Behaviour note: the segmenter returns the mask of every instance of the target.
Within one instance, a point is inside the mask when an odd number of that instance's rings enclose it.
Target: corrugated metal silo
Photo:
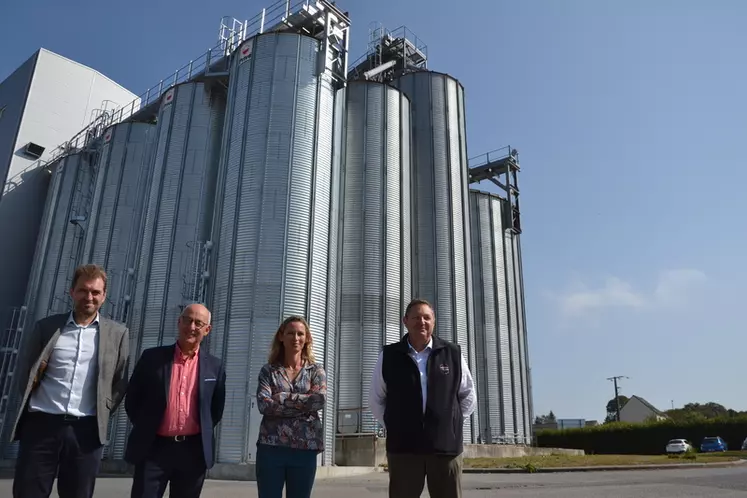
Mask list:
[[[217,88],[200,82],[180,84],[166,91],[162,97],[155,134],[154,154],[150,163],[150,180],[145,193],[145,210],[141,232],[139,253],[135,270],[136,285],[130,304],[129,322],[133,357],[138,357],[144,349],[171,343],[176,339],[178,317],[184,305],[194,302],[203,302],[204,275],[214,200],[216,179],[225,108],[225,92]],[[113,454],[115,458],[123,453],[126,440],[127,420],[122,416],[117,421],[113,444]]]
[[[142,243],[137,271],[137,283],[132,303],[131,330],[137,341],[137,352],[169,342],[176,339],[176,322],[183,306],[192,302],[205,302],[201,292],[203,286],[204,260],[209,243],[212,214],[225,108],[225,93],[203,83],[185,83],[168,90],[162,97],[159,113],[151,183],[149,187]],[[162,317],[162,322],[150,320],[152,316]]]
[[[470,196],[472,223],[472,245],[474,280],[476,347],[478,351],[478,397],[483,413],[480,430],[484,442],[530,444],[531,433],[530,396],[528,386],[528,367],[525,342],[526,334],[523,321],[523,287],[519,246],[519,235],[506,228],[505,217],[507,213],[506,201],[493,194],[471,191]]]
[[[71,280],[75,267],[81,262],[85,226],[90,214],[90,206],[94,185],[94,169],[91,162],[91,155],[87,152],[79,152],[68,155],[61,159],[54,170],[48,194],[47,203],[34,258],[31,283],[27,292],[28,313],[25,330],[30,330],[35,321],[50,314],[65,312],[71,310],[71,300],[69,294]]]
[[[63,173],[57,171],[64,160],[61,159],[47,165],[44,171],[38,172],[52,177],[45,180],[49,184],[41,218],[24,299],[24,309],[20,310],[19,321],[18,325],[21,331],[21,337],[16,339],[20,350],[25,347],[24,342],[32,336],[36,313],[37,295],[39,291],[39,286],[46,267],[44,263],[55,219],[58,214],[57,209],[62,183]],[[18,393],[12,376],[4,380],[8,395],[5,405],[6,413],[0,413],[0,417],[4,416],[0,424],[0,457],[14,459],[17,455],[17,444],[10,441],[10,431],[19,407]],[[17,365],[17,353],[11,353],[6,356],[6,365]],[[10,354],[16,355],[11,359]]]
[[[472,371],[476,369],[473,319],[472,278],[468,189],[469,181],[466,144],[466,128],[463,87],[456,79],[444,74],[427,71],[406,73],[393,83],[410,98],[412,111],[413,170],[412,193],[415,226],[413,232],[414,295],[432,302],[435,306],[436,318],[435,334],[460,345]],[[479,428],[479,406],[472,418],[465,421],[464,434],[465,443],[475,441],[477,434],[471,427]]]
[[[332,465],[335,439],[334,379],[336,270],[337,240],[339,185],[338,166],[333,167],[334,80],[328,71],[317,72],[320,43],[317,39],[290,33],[268,33],[252,38],[239,47],[232,61],[225,132],[227,136],[221,159],[213,237],[216,253],[212,297],[214,324],[210,342],[211,351],[224,359],[227,376],[227,402],[218,437],[218,462],[241,462],[254,460],[260,418],[254,398],[259,370],[266,361],[274,332],[283,318],[294,313],[306,317],[312,330],[315,354],[328,373],[328,398],[324,416],[326,449],[322,461]]]
[[[411,254],[410,157],[410,101],[396,88],[373,82],[358,81],[349,83],[347,88],[338,92],[338,101],[347,100],[342,136],[344,165],[342,260],[339,339],[338,430],[344,433],[357,432],[374,433],[379,425],[366,406],[373,369],[383,345],[397,342],[404,332],[401,319],[412,294]]]
[[[514,394],[516,402],[517,440],[524,444],[531,435],[530,402],[528,388],[528,367],[526,346],[525,342],[526,336],[524,324],[524,298],[519,239],[519,235],[507,231],[504,235],[505,241],[508,295],[509,313],[509,324],[511,343]]]
[[[96,163],[96,176],[91,211],[85,234],[82,262],[102,265],[107,272],[107,301],[102,308],[102,314],[118,321],[126,322],[130,296],[132,292],[132,278],[137,247],[142,237],[142,222],[146,187],[148,183],[151,163],[151,156],[155,125],[147,123],[121,123],[111,127],[104,132]]]

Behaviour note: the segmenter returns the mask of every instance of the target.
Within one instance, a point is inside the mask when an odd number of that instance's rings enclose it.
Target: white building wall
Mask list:
[[[644,422],[649,418],[656,415],[650,408],[633,396],[621,409],[620,412],[620,421],[630,423],[640,423]]]
[[[96,109],[101,109],[105,105],[110,110],[129,104],[138,97],[97,71],[44,49],[40,49],[16,143],[7,178],[11,179],[32,164],[35,160],[24,156],[18,152],[29,142],[33,142],[46,148],[42,159],[46,158],[59,145],[67,141],[83,129],[91,120]]]
[[[10,161],[14,154],[18,129],[20,125],[26,102],[26,98],[32,77],[36,61],[36,54],[21,65],[10,75],[0,83],[0,185],[4,184],[7,174]]]

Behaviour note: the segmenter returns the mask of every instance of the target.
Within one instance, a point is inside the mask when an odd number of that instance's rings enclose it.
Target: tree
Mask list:
[[[665,413],[672,419],[678,421],[692,421],[713,419],[719,417],[735,417],[741,415],[741,413],[732,409],[728,409],[718,403],[712,402],[708,402],[703,404],[697,403],[687,403],[684,407],[670,410]]]
[[[552,410],[546,415],[544,415],[536,416],[535,420],[535,424],[545,424],[554,423],[557,421],[555,415]]]
[[[606,408],[607,415],[605,419],[605,423],[617,421],[617,416],[618,404],[620,409],[625,405],[629,399],[628,397],[623,395],[619,395],[619,396],[608,401]]]

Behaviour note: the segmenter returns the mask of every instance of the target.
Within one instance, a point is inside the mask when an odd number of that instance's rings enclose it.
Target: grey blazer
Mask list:
[[[107,431],[110,415],[115,411],[125,395],[127,384],[127,372],[129,357],[129,331],[125,325],[105,318],[101,316],[99,322],[98,346],[97,353],[98,364],[97,417],[99,437],[102,444],[107,443]],[[24,416],[27,412],[27,404],[34,386],[34,379],[39,371],[42,361],[48,361],[59,336],[69,317],[69,312],[50,316],[38,321],[33,330],[24,340],[18,358],[15,371],[17,395],[15,399],[21,399],[11,435],[11,441],[19,439]]]

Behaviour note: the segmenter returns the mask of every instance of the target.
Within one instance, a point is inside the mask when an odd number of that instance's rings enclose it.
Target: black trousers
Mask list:
[[[48,498],[51,494],[55,478],[57,478],[57,491],[60,498],[93,498],[96,477],[99,470],[103,448],[99,439],[97,421],[96,417],[75,418],[36,412],[29,412],[24,415],[24,421],[21,429],[19,451],[13,485],[13,498]]]
[[[177,441],[172,438],[157,437],[146,459],[135,466],[131,494],[131,498],[161,498],[164,494],[169,483],[169,496],[173,498],[198,498],[201,493],[205,479],[206,467],[200,435],[188,436],[184,441]]]

